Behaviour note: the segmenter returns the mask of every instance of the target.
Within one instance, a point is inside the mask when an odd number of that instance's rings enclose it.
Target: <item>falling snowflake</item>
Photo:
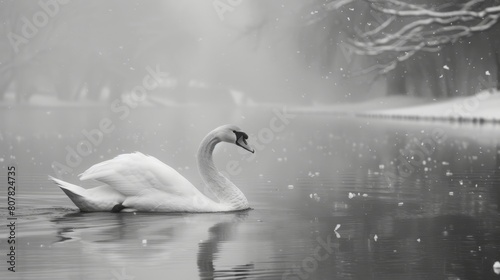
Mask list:
[[[494,273],[498,275],[500,275],[500,262],[498,261],[496,261],[493,266]]]
[[[311,193],[309,196],[317,202],[321,201],[320,200],[320,196],[316,193]]]

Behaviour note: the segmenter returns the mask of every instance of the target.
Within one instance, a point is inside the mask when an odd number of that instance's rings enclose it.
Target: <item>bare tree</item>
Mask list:
[[[347,78],[340,81],[352,89],[354,85],[364,83],[368,89],[378,78],[384,78],[387,94],[398,94],[433,97],[445,97],[469,95],[484,89],[497,86],[500,79],[500,24],[497,24],[500,16],[500,0],[446,0],[442,1],[420,0],[311,0],[305,8],[305,25],[311,32],[304,30],[302,38],[314,37],[315,41],[325,36],[333,42],[333,51],[326,54],[311,49],[310,55],[320,61],[334,61],[329,71],[337,71],[337,76]]]
[[[363,3],[369,6],[376,19],[375,23],[365,22],[371,26],[368,30],[356,29],[355,35],[343,42],[353,53],[360,55],[382,57],[381,62],[363,72],[367,72],[375,70],[386,73],[396,68],[397,64],[407,60],[420,51],[435,52],[441,50],[443,45],[456,42],[462,38],[470,36],[475,33],[485,31],[491,28],[497,23],[500,16],[500,1],[482,0],[453,1],[442,2],[438,5],[420,4],[413,4],[398,0],[334,0],[324,7],[329,11],[342,11],[342,9],[351,9],[350,5]]]

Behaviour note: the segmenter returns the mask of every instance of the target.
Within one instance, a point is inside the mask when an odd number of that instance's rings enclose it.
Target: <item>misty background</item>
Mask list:
[[[206,102],[247,104],[278,103],[305,104],[353,102],[388,95],[405,95],[441,98],[472,95],[484,89],[496,87],[498,68],[499,28],[497,23],[486,30],[443,44],[439,51],[419,51],[409,59],[398,63],[393,70],[384,73],[369,70],[376,64],[394,59],[397,54],[361,55],[346,46],[346,42],[385,19],[365,1],[358,1],[333,9],[330,5],[339,1],[300,0],[274,1],[204,1],[200,0],[178,1],[54,1],[0,1],[0,96],[3,101],[14,100],[19,103],[42,103],[46,98],[67,101],[110,101],[128,92],[147,75],[146,67],[158,68],[170,75],[154,93],[175,104],[190,102]],[[448,1],[450,11],[469,1]],[[396,19],[392,31],[408,23],[408,19]],[[494,1],[475,5],[495,6]],[[432,1],[417,1],[433,7]]]

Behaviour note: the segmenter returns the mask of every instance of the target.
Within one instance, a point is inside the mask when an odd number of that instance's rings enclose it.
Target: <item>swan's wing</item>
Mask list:
[[[192,184],[175,170],[152,156],[145,155],[139,152],[128,154],[122,154],[112,159],[94,165],[80,175],[80,180],[94,179],[107,184],[121,193],[126,196],[141,196],[161,192],[165,194],[176,195],[183,197],[197,195],[200,193]]]

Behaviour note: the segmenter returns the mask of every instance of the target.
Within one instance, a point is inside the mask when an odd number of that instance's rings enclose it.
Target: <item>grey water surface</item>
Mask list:
[[[126,116],[106,108],[21,108],[0,110],[0,196],[2,225],[7,223],[7,166],[16,166],[16,272],[7,271],[8,233],[6,226],[0,228],[0,274],[2,279],[370,279],[496,279],[492,264],[500,260],[500,155],[498,126],[392,121],[321,114],[289,114],[264,108],[135,108]],[[216,149],[216,163],[246,195],[253,209],[248,211],[216,214],[80,213],[60,189],[47,180],[47,175],[58,176],[53,166],[67,166],[62,179],[88,187],[95,186],[95,182],[79,182],[77,176],[93,164],[123,153],[138,151],[152,155],[175,168],[195,185],[203,189],[196,165],[196,151],[203,136],[217,126],[233,122],[250,135],[249,143],[257,149],[253,156],[234,145],[222,144]],[[80,143],[87,139],[82,131],[95,132],[102,120],[107,120],[110,130],[91,145],[92,153],[81,156],[80,162],[68,162],[66,157],[74,150],[86,151]]]

